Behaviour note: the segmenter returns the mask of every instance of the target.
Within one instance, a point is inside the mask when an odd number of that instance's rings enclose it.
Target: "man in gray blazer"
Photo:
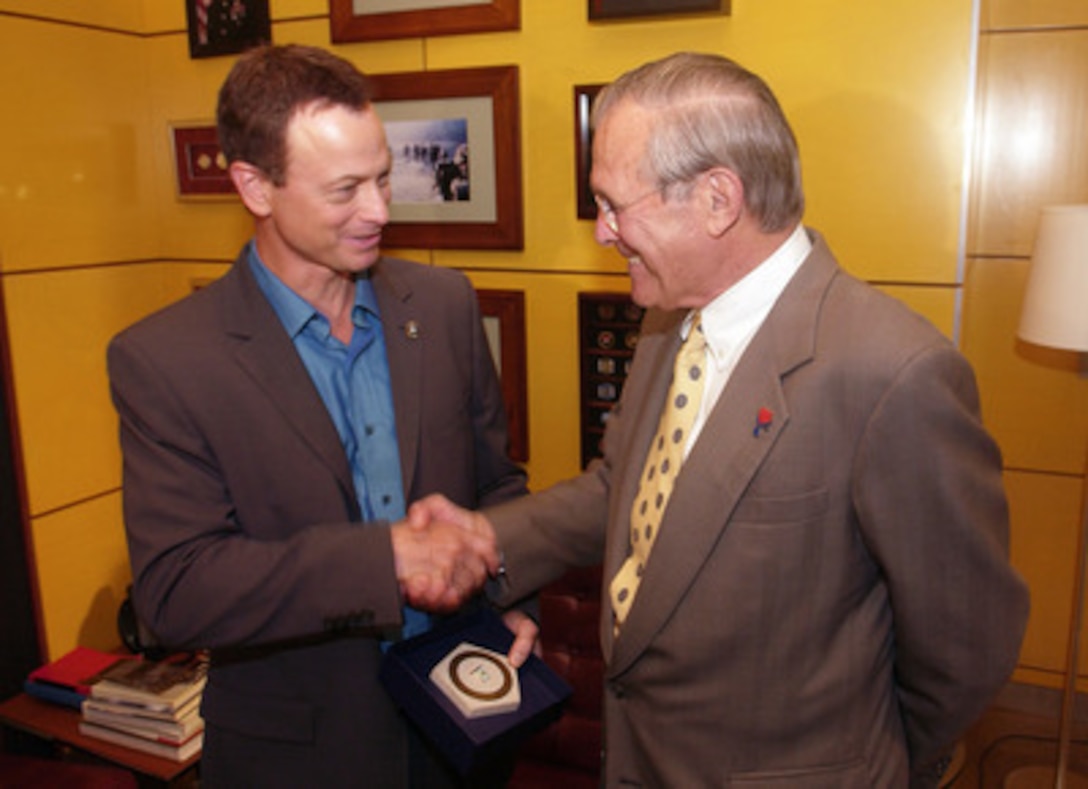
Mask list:
[[[841,270],[821,236],[801,226],[803,202],[797,144],[777,101],[761,79],[722,57],[682,53],[635,69],[601,92],[596,105],[591,183],[598,200],[597,238],[627,258],[634,302],[648,307],[630,376],[607,425],[602,456],[580,476],[527,498],[469,515],[435,498],[423,503],[433,516],[495,531],[506,564],[498,599],[511,601],[545,584],[569,566],[603,562],[601,642],[605,661],[605,786],[858,788],[936,786],[953,742],[981,713],[1016,664],[1028,608],[1026,588],[1008,561],[1008,526],[999,451],[981,425],[974,376],[963,356],[924,319]],[[643,468],[649,451],[674,440],[672,429],[656,435],[678,347],[701,335],[707,345],[694,369],[703,387],[691,432],[675,433],[684,457],[670,497],[647,501],[647,511],[662,508],[659,520],[643,511],[644,490],[676,464]]]
[[[420,611],[402,609],[403,601],[444,610],[460,604],[499,563],[492,542],[454,527],[407,528],[405,506],[424,494],[440,492],[465,506],[491,505],[526,493],[524,472],[507,458],[507,432],[499,386],[471,285],[460,273],[379,256],[381,232],[389,217],[391,156],[363,76],[348,62],[307,46],[256,49],[238,60],[219,93],[219,135],[236,189],[255,222],[255,235],[225,277],[116,336],[107,353],[113,398],[120,416],[124,463],[123,496],[137,613],[167,646],[211,649],[211,664],[202,709],[206,725],[201,777],[206,787],[393,787],[449,785],[453,778],[417,739],[378,681],[383,642],[427,625]],[[531,643],[536,625],[512,615],[522,642]]]

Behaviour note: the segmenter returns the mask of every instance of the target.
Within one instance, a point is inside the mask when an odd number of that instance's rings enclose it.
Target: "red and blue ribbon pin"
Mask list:
[[[761,407],[757,414],[755,426],[753,432],[753,436],[758,437],[761,431],[768,431],[773,423],[773,412],[765,407]]]

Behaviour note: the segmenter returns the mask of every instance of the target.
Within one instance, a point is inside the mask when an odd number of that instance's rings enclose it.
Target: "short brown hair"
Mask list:
[[[355,110],[364,110],[370,105],[371,93],[365,76],[350,62],[319,48],[300,45],[268,45],[255,48],[242,55],[234,65],[219,92],[217,114],[219,143],[228,162],[241,160],[256,166],[278,185],[283,185],[286,171],[286,127],[296,112],[315,103],[326,105],[343,105]]]

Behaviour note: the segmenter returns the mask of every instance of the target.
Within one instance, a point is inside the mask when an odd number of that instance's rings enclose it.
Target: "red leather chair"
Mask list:
[[[553,789],[558,786],[568,789],[596,789],[600,784],[602,688],[603,664],[599,647],[599,630],[601,571],[598,567],[572,570],[540,593],[540,638],[545,662],[571,685],[573,693],[561,718],[529,740],[523,749],[509,784],[512,789]]]

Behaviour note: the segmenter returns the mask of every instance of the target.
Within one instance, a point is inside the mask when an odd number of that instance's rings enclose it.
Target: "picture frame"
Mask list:
[[[611,411],[619,401],[629,373],[638,342],[645,309],[634,303],[629,293],[609,292],[578,292],[578,317],[581,431],[581,461],[583,470],[593,459],[601,456],[600,446]]]
[[[374,106],[384,124],[393,158],[391,220],[382,233],[386,247],[437,249],[522,249],[524,245],[522,196],[518,70],[515,65],[435,71],[393,73],[371,76]]]
[[[447,35],[520,29],[520,0],[329,0],[330,36],[333,43]]]
[[[271,19],[268,0],[185,0],[190,58],[197,59],[239,53],[257,45],[271,43]]]
[[[574,85],[575,156],[576,160],[575,176],[576,190],[576,213],[578,218],[595,221],[597,217],[597,207],[590,184],[589,178],[592,167],[592,131],[590,123],[592,106],[596,96],[604,86],[603,84]]]
[[[524,292],[515,290],[477,289],[477,294],[484,328],[501,383],[508,425],[510,458],[517,462],[526,462],[529,457],[527,394],[527,370]]]
[[[228,172],[227,163],[219,145],[216,127],[211,122],[172,123],[170,129],[176,178],[176,191],[179,198],[219,198],[237,196]]]
[[[696,13],[708,13],[729,14],[731,10],[731,0],[588,0],[588,17],[590,21],[648,16],[672,15]]]

